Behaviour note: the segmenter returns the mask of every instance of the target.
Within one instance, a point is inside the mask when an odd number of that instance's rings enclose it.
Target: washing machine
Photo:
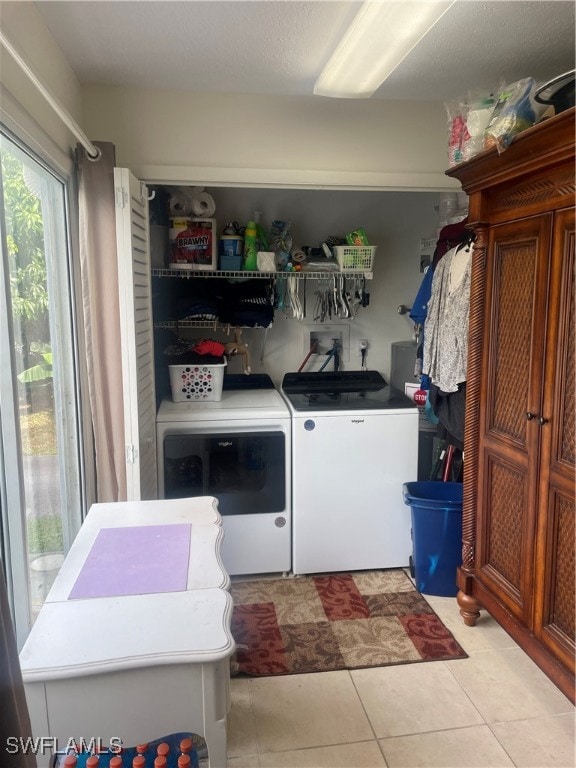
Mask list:
[[[418,411],[413,402],[401,392],[389,385],[378,371],[340,371],[336,372],[289,373],[283,378],[282,391],[289,405],[292,417],[293,547],[293,573],[298,574],[407,567],[412,550],[410,509],[403,503],[402,484],[416,479],[418,458]]]

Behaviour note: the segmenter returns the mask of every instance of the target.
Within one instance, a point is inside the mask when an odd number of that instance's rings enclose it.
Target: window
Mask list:
[[[0,497],[2,517],[1,556],[11,598],[18,644],[22,645],[56,575],[82,517],[82,466],[74,330],[68,212],[66,182],[3,131],[0,135],[1,182],[0,189],[0,231],[2,243],[0,321],[0,433]]]

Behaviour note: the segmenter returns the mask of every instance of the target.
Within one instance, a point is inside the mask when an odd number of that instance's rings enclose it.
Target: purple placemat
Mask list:
[[[74,599],[183,591],[187,586],[191,524],[174,524],[109,528],[101,528],[96,538],[68,598]]]

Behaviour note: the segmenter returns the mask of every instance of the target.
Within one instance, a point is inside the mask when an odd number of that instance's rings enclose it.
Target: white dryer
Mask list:
[[[161,403],[157,416],[159,498],[213,496],[217,498],[225,533],[222,548],[222,560],[229,575],[289,572],[291,568],[291,419],[288,407],[268,376],[255,374],[250,376],[225,375],[221,401],[173,402],[167,398]]]

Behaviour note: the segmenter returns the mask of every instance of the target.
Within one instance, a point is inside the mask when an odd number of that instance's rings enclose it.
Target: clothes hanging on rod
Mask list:
[[[460,222],[444,226],[440,231],[433,256],[432,261],[432,266],[435,267],[443,256],[455,247],[468,240],[471,233],[467,228],[468,218],[467,217]]]
[[[469,233],[469,238],[446,253],[435,268],[424,328],[423,363],[423,374],[429,376],[429,387],[428,400],[434,414],[438,420],[437,434],[449,444],[462,450],[464,446],[464,426],[468,338],[469,301],[473,234]]]
[[[462,249],[454,248],[443,257],[436,267],[432,282],[431,296],[424,328],[423,373],[430,377],[431,383],[435,384],[444,392],[456,392],[460,383],[466,380],[470,283],[471,269],[471,245],[467,244]]]
[[[428,304],[430,300],[432,283],[435,267],[431,264],[426,270],[419,289],[412,304],[412,308],[409,313],[409,317],[414,323],[417,330],[417,335],[418,343],[416,352],[415,375],[420,376],[421,380],[421,388],[427,391],[430,386],[429,376],[423,375],[423,356],[424,334],[424,326],[427,315]]]
[[[449,393],[442,392],[435,384],[430,384],[428,399],[433,412],[439,422],[437,429],[437,436],[444,439],[450,444],[462,450],[464,446],[464,439],[466,388],[466,381],[458,384],[458,391]]]
[[[443,227],[440,232],[432,262],[426,270],[420,286],[412,305],[409,316],[417,326],[421,327],[418,337],[417,360],[416,366],[421,376],[421,388],[429,391],[431,383],[429,376],[423,374],[424,337],[424,328],[432,292],[432,284],[435,270],[440,259],[455,248],[459,250],[465,246],[470,246],[476,238],[474,232],[466,227],[468,219],[466,218],[461,222]]]

